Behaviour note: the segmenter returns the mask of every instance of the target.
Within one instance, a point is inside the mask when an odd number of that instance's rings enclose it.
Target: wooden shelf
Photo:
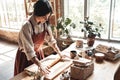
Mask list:
[[[38,0],[24,0],[26,13],[26,18],[27,18],[31,15],[33,10],[33,7],[34,3]],[[53,25],[56,25],[57,24],[56,11],[56,0],[49,0],[49,2],[50,2],[53,9],[53,11],[52,18],[50,18],[51,22],[49,22]]]

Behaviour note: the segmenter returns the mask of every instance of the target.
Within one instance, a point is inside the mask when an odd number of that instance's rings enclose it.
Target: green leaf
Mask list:
[[[76,27],[75,23],[73,23],[69,25],[73,28],[77,28]]]
[[[67,29],[65,31],[67,35],[69,33]]]
[[[65,20],[65,24],[66,26],[70,24],[71,23],[71,19],[70,18],[66,18]]]

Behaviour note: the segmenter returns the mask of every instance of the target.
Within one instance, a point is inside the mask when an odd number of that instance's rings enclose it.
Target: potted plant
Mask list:
[[[73,22],[72,24],[72,20],[69,18],[65,18],[65,19],[61,17],[60,17],[57,22],[57,24],[56,28],[60,36],[61,35],[66,35],[67,38],[71,37],[70,36],[69,32],[70,34],[70,27],[73,28],[77,27],[76,26]]]
[[[81,29],[81,31],[86,33],[87,35],[87,39],[88,43],[87,41],[88,46],[93,46],[94,42],[96,37],[99,37],[100,39],[101,35],[101,31],[103,31],[103,27],[102,27],[101,23],[98,25],[97,25],[90,21],[88,21],[89,17],[85,17],[85,18],[84,22],[81,22],[79,23],[84,24],[84,28]]]
[[[61,40],[60,36],[64,36],[67,38],[63,39],[62,38],[62,43],[63,41],[65,45],[69,45],[69,44],[73,43],[73,41],[70,36],[70,28],[75,28],[76,26],[73,22],[72,24],[72,20],[70,18],[66,18],[60,17],[57,21],[57,25],[55,26],[53,26],[52,30],[56,32],[57,34],[57,35],[56,39],[57,37],[56,41],[57,39],[59,44],[60,41],[58,40]]]

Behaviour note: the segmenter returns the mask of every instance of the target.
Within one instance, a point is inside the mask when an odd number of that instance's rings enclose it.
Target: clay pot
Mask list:
[[[88,37],[87,40],[87,44],[90,48],[91,47],[94,45],[95,41],[95,37]]]
[[[76,48],[83,48],[83,41],[81,40],[77,40],[76,43]]]
[[[71,50],[73,51],[70,51],[70,58],[73,59],[76,57],[77,53],[75,50]]]
[[[95,54],[96,62],[101,63],[103,62],[105,55],[102,53],[97,53]]]

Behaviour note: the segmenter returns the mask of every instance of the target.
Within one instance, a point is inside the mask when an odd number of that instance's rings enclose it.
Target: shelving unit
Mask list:
[[[50,21],[52,22],[49,22],[53,25],[57,25],[57,21],[56,12],[56,0],[49,0],[51,4],[53,9],[53,13],[50,19],[52,19]]]
[[[26,18],[28,18],[28,15],[29,17],[32,13],[33,11],[33,7],[34,3],[38,0],[24,0],[25,10],[26,14]]]
[[[33,7],[34,3],[38,0],[24,0],[25,5],[26,17],[27,19],[32,13],[33,11]],[[50,22],[52,25],[56,25],[57,21],[55,20],[57,20],[56,15],[56,0],[49,0],[49,1],[51,4],[53,9],[53,13],[50,19],[51,19]]]

